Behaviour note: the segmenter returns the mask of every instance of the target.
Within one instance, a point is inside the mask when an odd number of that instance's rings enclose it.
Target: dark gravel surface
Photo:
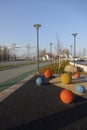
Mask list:
[[[62,88],[54,86],[51,84],[50,84],[48,79],[45,79],[45,81],[44,85],[40,86],[37,86],[35,81],[38,76],[34,76],[32,79],[27,82],[22,87],[17,90],[7,98],[3,101],[0,104],[0,130],[87,130],[87,101],[86,99],[79,96],[75,95],[75,99],[73,103],[69,104],[65,104],[60,101],[59,95],[62,90]]]

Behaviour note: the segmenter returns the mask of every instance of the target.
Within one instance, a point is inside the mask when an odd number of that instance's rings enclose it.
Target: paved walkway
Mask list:
[[[25,73],[30,71],[36,69],[36,64],[33,65],[23,66],[22,66],[10,69],[0,71],[0,83],[4,82],[18,76]]]

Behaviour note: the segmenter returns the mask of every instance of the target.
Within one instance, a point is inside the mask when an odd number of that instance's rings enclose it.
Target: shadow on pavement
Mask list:
[[[87,100],[84,98],[77,95],[75,96],[75,100],[73,103],[69,104],[65,104],[60,101],[59,95],[62,88],[54,86],[54,85],[49,83],[49,79],[45,79],[45,81],[44,85],[40,86],[37,86],[35,81],[38,76],[34,76],[32,79],[27,82],[19,89],[11,95],[6,99],[0,103],[0,129],[13,130],[57,130],[87,130]]]
[[[11,129],[18,130],[16,129],[21,130],[38,130],[36,129],[41,130],[87,130],[87,102],[82,104],[81,104],[77,106],[71,107],[73,108],[68,108],[68,109],[62,112],[58,112],[58,113],[47,116],[46,117],[35,120],[28,123],[23,124],[10,129],[8,130],[13,130]]]

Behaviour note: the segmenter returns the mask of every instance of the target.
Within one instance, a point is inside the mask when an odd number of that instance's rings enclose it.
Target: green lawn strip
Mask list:
[[[32,70],[28,72],[22,74],[16,77],[6,81],[2,83],[0,83],[0,92],[15,84],[22,80],[22,79],[26,78],[26,77],[34,72],[36,72],[36,69],[35,69],[33,70]]]

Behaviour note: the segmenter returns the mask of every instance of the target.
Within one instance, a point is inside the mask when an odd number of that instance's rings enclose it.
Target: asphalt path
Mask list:
[[[24,66],[13,68],[0,71],[0,83],[2,83],[3,82],[11,79],[24,73],[28,72],[32,70],[37,69],[37,64],[31,64],[33,65]],[[45,63],[41,63],[40,66],[40,67],[45,65],[50,63],[47,63],[49,62]]]
[[[75,95],[75,98],[73,102],[69,104],[67,104],[63,103],[60,99],[60,92],[64,89],[60,87],[58,87],[48,82],[52,79],[48,79],[43,76],[44,80],[44,84],[40,86],[38,86],[35,82],[37,78],[40,75],[35,75],[18,89],[6,98],[0,102],[0,130],[87,130],[87,100],[82,97]]]

